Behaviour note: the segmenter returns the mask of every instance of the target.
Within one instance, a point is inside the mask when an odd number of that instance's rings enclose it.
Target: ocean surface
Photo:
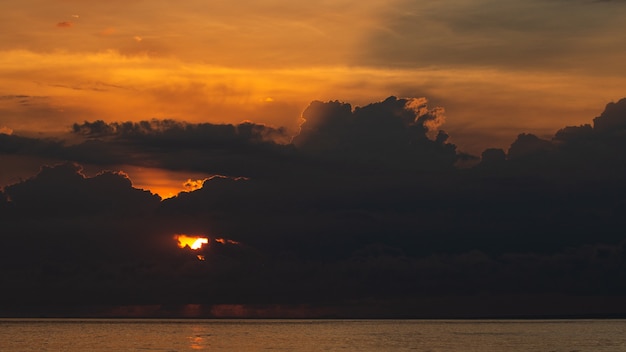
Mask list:
[[[89,319],[0,319],[0,352],[55,351],[73,352],[100,351],[447,351],[481,352],[526,351],[596,351],[626,351],[626,320],[167,320]]]

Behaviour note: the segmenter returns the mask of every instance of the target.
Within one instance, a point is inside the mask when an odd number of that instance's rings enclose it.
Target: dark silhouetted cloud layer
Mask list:
[[[167,120],[126,123],[85,122],[73,125],[72,133],[84,139],[79,144],[0,134],[0,151],[5,154],[46,157],[68,161],[59,165],[44,166],[36,176],[5,187],[0,194],[2,299],[14,306],[196,304],[291,305],[295,307],[343,307],[333,312],[360,315],[344,307],[360,307],[376,316],[462,316],[461,302],[474,302],[484,315],[564,313],[548,306],[558,296],[572,314],[625,314],[624,306],[597,308],[602,298],[626,296],[626,186],[626,98],[611,104],[589,125],[564,127],[549,140],[521,133],[508,150],[486,149],[476,167],[462,169],[454,167],[460,156],[441,129],[442,109],[429,109],[423,100],[391,98],[356,109],[342,102],[313,102],[305,112],[300,134],[291,139],[283,130],[251,123],[236,125],[190,124]],[[100,165],[131,164],[178,170],[199,170],[216,175],[205,180],[203,187],[165,200],[135,187],[123,172],[106,171],[88,178],[77,163]],[[173,235],[183,233],[232,240],[214,241],[199,251],[177,247]],[[434,309],[420,310],[434,301]]]

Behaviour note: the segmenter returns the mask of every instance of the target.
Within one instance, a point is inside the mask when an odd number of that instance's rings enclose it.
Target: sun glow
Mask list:
[[[206,261],[205,253],[206,254],[208,249],[203,249],[204,245],[208,246],[211,241],[220,246],[229,245],[240,245],[240,242],[224,238],[215,238],[212,240],[207,237],[194,235],[180,234],[175,234],[172,238],[177,241],[178,247],[183,249],[187,248],[190,250],[197,251],[195,257],[200,261]]]
[[[232,244],[236,245],[241,244],[237,241],[232,240],[228,239],[220,238],[215,238],[215,242],[222,244]]]
[[[199,236],[190,236],[182,234],[178,234],[174,236],[174,239],[178,241],[178,247],[183,248],[188,247],[193,250],[197,250],[201,249],[204,244],[208,244],[209,241],[208,238]]]

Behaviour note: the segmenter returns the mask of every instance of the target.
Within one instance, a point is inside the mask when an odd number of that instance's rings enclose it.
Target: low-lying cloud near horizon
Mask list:
[[[521,314],[525,308],[538,314],[554,314],[546,302],[557,297],[586,297],[587,306],[575,308],[570,314],[623,314],[625,307],[597,306],[604,297],[623,297],[626,293],[626,242],[623,233],[626,223],[626,142],[626,98],[610,104],[589,124],[564,127],[547,139],[523,132],[506,149],[488,148],[477,158],[460,152],[446,133],[442,109],[430,107],[425,99],[390,98],[358,108],[338,101],[312,102],[304,112],[299,134],[293,136],[285,129],[247,122],[239,124],[188,123],[172,120],[155,120],[139,122],[76,122],[67,140],[26,137],[15,133],[0,133],[0,153],[9,160],[28,159],[62,161],[42,168],[37,175],[6,184],[0,193],[2,301],[16,307],[162,305],[227,305],[308,307],[333,315],[331,307],[370,307],[370,314],[420,316],[421,308],[435,297],[449,297],[447,303],[462,302],[469,297],[484,308],[483,315]],[[205,179],[189,180],[190,189],[167,199],[133,186],[132,178],[116,165],[205,174]],[[212,242],[198,251],[178,247],[175,234],[185,234],[225,240]],[[454,306],[440,305],[429,313],[440,316],[455,316]],[[106,171],[87,176],[81,165]],[[490,299],[503,304],[489,307]]]

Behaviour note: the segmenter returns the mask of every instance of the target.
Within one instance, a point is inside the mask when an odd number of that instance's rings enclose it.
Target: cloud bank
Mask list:
[[[591,124],[565,127],[548,140],[525,132],[506,149],[487,148],[475,167],[461,169],[454,166],[461,156],[435,121],[440,121],[442,110],[428,107],[425,100],[391,98],[358,108],[338,101],[314,102],[304,111],[300,133],[289,144],[282,129],[249,123],[237,125],[194,124],[165,120],[125,123],[86,122],[74,124],[71,133],[83,140],[80,144],[0,134],[0,149],[4,154],[52,157],[70,162],[42,168],[36,176],[4,187],[0,195],[3,301],[17,307],[92,306],[158,305],[160,314],[179,314],[175,307],[198,303],[208,315],[240,304],[245,312],[264,307],[280,316],[278,305],[302,308],[311,317],[316,310],[330,316],[517,316],[533,312],[544,317],[553,314],[609,315],[626,313],[624,304],[607,307],[605,298],[626,295],[626,261],[623,229],[626,223],[625,167],[626,98],[610,104]],[[201,186],[165,200],[135,187],[125,173],[108,171],[88,177],[75,162],[99,165],[119,164],[124,162],[180,170],[201,170],[214,175],[203,181]],[[197,251],[178,247],[174,235],[207,236],[209,245]]]

